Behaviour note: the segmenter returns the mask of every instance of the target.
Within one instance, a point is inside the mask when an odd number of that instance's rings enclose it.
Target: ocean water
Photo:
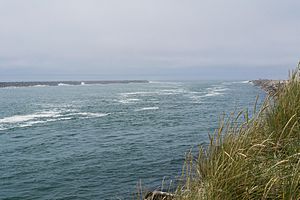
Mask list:
[[[257,95],[264,97],[264,92],[245,81],[199,81],[197,82],[160,82],[121,84],[44,87],[4,88],[0,89],[0,199],[18,199],[22,200],[31,199],[85,199],[89,200],[108,199],[129,199],[132,194],[136,192],[136,186],[139,181],[150,189],[159,187],[163,178],[175,180],[180,174],[186,152],[200,144],[208,144],[208,133],[212,133],[217,126],[220,115],[246,108],[252,109]]]

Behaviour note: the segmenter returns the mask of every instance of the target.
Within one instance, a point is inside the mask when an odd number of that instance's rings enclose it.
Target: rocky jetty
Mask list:
[[[287,80],[274,80],[264,79],[261,79],[257,80],[253,80],[251,81],[254,85],[259,87],[261,88],[268,93],[268,94],[273,95],[277,92],[279,88],[284,86],[287,82]]]
[[[0,88],[9,87],[23,87],[42,86],[54,86],[73,85],[80,85],[99,84],[119,84],[138,83],[149,83],[149,81],[145,80],[113,80],[111,81],[41,81],[23,82],[0,82]]]

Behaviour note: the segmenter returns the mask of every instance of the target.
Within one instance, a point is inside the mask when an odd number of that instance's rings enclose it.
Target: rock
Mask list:
[[[269,94],[272,95],[276,94],[277,91],[287,83],[287,81],[285,80],[274,80],[262,79],[258,79],[260,80],[255,80],[251,81],[253,84],[260,87]]]
[[[145,196],[144,200],[170,200],[174,199],[174,195],[170,193],[158,191],[154,191],[152,192],[148,192]]]

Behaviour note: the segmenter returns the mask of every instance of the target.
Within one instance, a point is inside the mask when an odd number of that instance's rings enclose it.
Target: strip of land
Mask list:
[[[110,81],[39,81],[21,82],[0,82],[0,88],[9,87],[22,87],[41,86],[51,86],[70,85],[82,85],[101,84],[120,84],[139,83],[149,83],[149,81],[145,80],[112,80]]]

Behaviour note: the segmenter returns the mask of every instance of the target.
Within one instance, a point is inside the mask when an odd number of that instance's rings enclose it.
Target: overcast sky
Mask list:
[[[289,70],[296,66],[300,57],[300,0],[155,0],[4,0],[0,0],[0,81],[17,80],[120,79],[172,79],[176,80],[193,79],[238,79],[243,80],[257,78],[286,78]]]

